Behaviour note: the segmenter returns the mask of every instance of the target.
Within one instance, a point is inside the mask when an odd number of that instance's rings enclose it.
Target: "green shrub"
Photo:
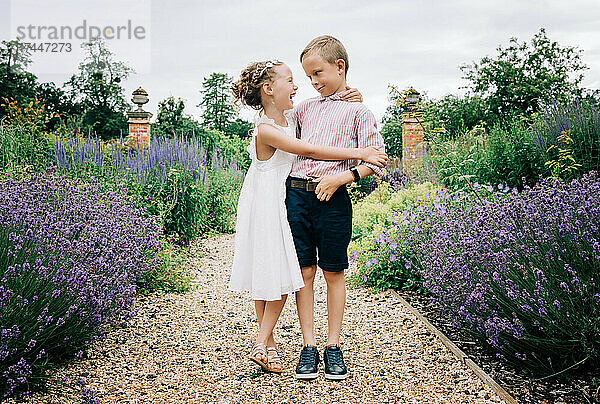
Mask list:
[[[443,129],[442,136],[443,141],[456,139],[462,135],[470,131],[475,127],[484,124],[492,123],[494,118],[490,112],[488,104],[483,98],[476,96],[470,96],[460,97],[453,95],[448,95],[438,101],[434,101],[428,102],[423,105],[423,120],[427,122],[429,127],[434,128]]]
[[[381,135],[384,141],[385,146],[386,146],[385,150],[389,157],[402,157],[402,119],[389,119],[384,125],[381,130]]]
[[[174,244],[175,238],[170,237],[166,240],[161,241],[161,250],[159,254],[161,261],[161,265],[156,267],[151,270],[146,272],[136,280],[139,292],[144,295],[149,295],[150,293],[157,292],[161,294],[174,292],[179,293],[190,291],[190,284],[194,275],[189,272],[189,268],[185,264],[185,249]]]
[[[476,128],[454,140],[443,142],[433,142],[433,159],[442,183],[452,189],[468,189],[470,184],[478,183],[495,185],[502,184],[521,189],[526,185],[534,185],[539,179],[540,175],[548,175],[549,171],[544,165],[544,158],[533,142],[531,124],[523,120],[514,120],[501,124],[494,125],[488,134],[480,128]]]
[[[364,238],[371,238],[378,225],[389,225],[393,214],[402,210],[408,205],[418,200],[428,199],[439,187],[429,182],[424,183],[400,190],[396,192],[392,192],[389,183],[381,182],[378,188],[353,207],[353,231],[352,240],[357,241]]]

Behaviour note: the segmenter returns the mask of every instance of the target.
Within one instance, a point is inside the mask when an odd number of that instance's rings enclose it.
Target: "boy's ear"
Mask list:
[[[336,66],[337,70],[340,75],[345,73],[345,61],[342,59],[338,59],[336,62]]]

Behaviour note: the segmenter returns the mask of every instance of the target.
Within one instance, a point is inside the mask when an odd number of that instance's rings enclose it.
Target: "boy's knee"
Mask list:
[[[316,274],[317,268],[316,264],[312,266],[302,268],[302,273],[303,279],[305,283],[312,283],[314,280]]]
[[[323,271],[323,274],[326,282],[328,286],[338,284],[345,284],[345,276],[344,271],[337,272]]]

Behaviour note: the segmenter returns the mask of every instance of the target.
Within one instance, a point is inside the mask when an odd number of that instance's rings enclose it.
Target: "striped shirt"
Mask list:
[[[320,96],[301,101],[294,110],[297,137],[312,144],[348,148],[362,148],[370,146],[380,147],[385,152],[383,139],[377,129],[377,125],[374,115],[362,103],[342,101],[337,93],[326,97]],[[359,160],[330,161],[316,160],[302,156],[296,156],[289,176],[307,179],[315,179],[326,175],[339,173],[349,169],[350,165],[357,165],[362,164]],[[362,163],[372,169],[377,176],[383,176],[385,169],[369,163]]]

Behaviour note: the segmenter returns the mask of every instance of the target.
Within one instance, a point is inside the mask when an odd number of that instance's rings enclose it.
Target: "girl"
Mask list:
[[[250,291],[254,301],[259,327],[258,337],[249,358],[267,371],[281,373],[282,369],[272,332],[280,315],[288,294],[298,291],[304,285],[287,216],[285,201],[285,182],[296,154],[322,160],[358,159],[384,167],[387,162],[387,155],[376,148],[350,149],[312,145],[296,138],[296,127],[293,121],[293,98],[297,90],[290,68],[280,61],[254,62],[243,70],[239,81],[233,84],[233,91],[236,101],[261,111],[254,128],[252,140],[248,147],[252,162],[244,180],[239,199],[237,213],[234,260],[229,285],[230,289],[236,291]],[[345,93],[345,99],[361,101],[360,95],[355,89]]]

